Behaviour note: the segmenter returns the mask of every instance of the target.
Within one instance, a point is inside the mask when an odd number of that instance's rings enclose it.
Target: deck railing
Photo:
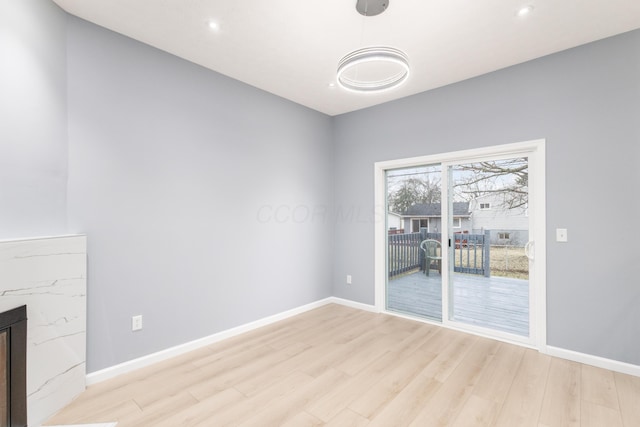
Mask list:
[[[455,238],[454,261],[454,271],[464,273],[482,275],[490,277],[490,231],[485,231],[484,234],[466,234],[458,233],[454,234]]]
[[[419,232],[415,233],[388,235],[388,270],[390,278],[416,269],[424,269],[424,253],[419,246],[424,239],[433,239],[441,242],[441,233],[428,233],[425,228]],[[490,272],[490,245],[489,230],[482,234],[468,234],[456,233],[451,244],[453,248],[454,272],[483,275],[489,278]]]

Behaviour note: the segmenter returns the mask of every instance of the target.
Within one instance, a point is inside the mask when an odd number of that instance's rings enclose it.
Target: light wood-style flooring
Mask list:
[[[525,348],[389,315],[376,314],[331,304],[170,360],[89,387],[85,393],[47,423],[64,424],[119,421],[118,427],[237,426],[343,426],[347,427],[452,426],[534,426],[538,427],[575,426],[593,427],[640,426],[640,378],[551,357]]]

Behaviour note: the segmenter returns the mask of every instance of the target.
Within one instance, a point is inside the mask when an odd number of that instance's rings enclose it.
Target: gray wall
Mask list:
[[[88,293],[88,368],[90,372],[331,296],[331,268],[332,224],[327,216],[332,202],[332,169],[331,118],[248,86],[71,16],[68,25],[69,119],[69,225],[74,231],[87,233],[89,260]],[[131,333],[131,315],[143,314],[144,326],[141,332]]]
[[[364,304],[373,302],[373,222],[382,218],[373,208],[373,162],[539,138],[547,138],[548,344],[640,365],[640,293],[632,266],[639,254],[638,246],[624,242],[597,225],[604,214],[618,221],[638,211],[640,108],[640,31],[633,32],[392,103],[332,119],[71,17],[46,0],[0,1],[0,57],[9,58],[0,69],[0,238],[85,231],[89,235],[88,328],[88,370],[93,371],[335,294]],[[570,242],[560,245],[553,241],[555,227],[568,227]],[[130,333],[130,316],[144,314],[144,331]],[[344,286],[344,275],[353,274],[353,285]],[[336,207],[335,224],[329,212]]]
[[[50,1],[34,0],[1,0],[0,8],[0,238],[9,238],[59,234],[66,233],[66,199],[67,145],[66,122],[66,57],[65,14]]]
[[[614,231],[619,227],[600,228],[602,216],[610,218],[613,225],[640,211],[638,197],[640,145],[640,31],[634,31],[449,86],[376,107],[336,117],[334,123],[335,202],[338,209],[344,206],[370,213],[364,222],[341,220],[335,228],[334,273],[334,296],[371,304],[374,300],[373,222],[379,217],[373,214],[373,162],[542,138],[547,139],[547,275],[548,341],[550,345],[640,365],[640,289],[635,265],[640,255],[640,246],[620,238]],[[555,243],[555,227],[568,227],[569,243]],[[346,274],[353,275],[353,284],[347,287],[343,281]]]

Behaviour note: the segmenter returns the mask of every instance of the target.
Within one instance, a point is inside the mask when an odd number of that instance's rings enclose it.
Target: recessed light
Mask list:
[[[220,27],[219,28],[219,24],[216,21],[210,20],[207,25],[213,31],[218,31]]]
[[[335,88],[335,86],[336,86],[334,82],[330,82],[328,85],[329,88]]]
[[[534,9],[535,8],[531,5],[527,5],[522,7],[521,7],[516,13],[517,16],[522,17],[529,15]]]

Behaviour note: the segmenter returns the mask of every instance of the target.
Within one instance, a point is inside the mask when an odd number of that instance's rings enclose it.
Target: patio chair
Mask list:
[[[424,251],[425,255],[425,267],[424,269],[427,276],[429,275],[432,263],[435,263],[438,271],[441,275],[442,258],[441,247],[441,243],[436,240],[428,239],[424,240],[420,243],[420,248]]]

